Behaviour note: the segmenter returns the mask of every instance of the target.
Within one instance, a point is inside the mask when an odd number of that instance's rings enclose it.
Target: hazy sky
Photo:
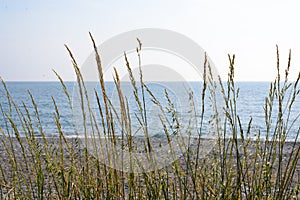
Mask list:
[[[258,0],[247,1],[235,0],[220,1],[214,0],[185,0],[154,0],[150,1],[138,0],[55,0],[42,1],[32,0],[0,0],[0,75],[5,81],[24,80],[30,81],[35,80],[57,80],[51,70],[53,68],[66,80],[73,80],[74,76],[69,56],[63,45],[68,44],[74,53],[78,63],[82,64],[93,49],[87,32],[92,32],[98,44],[117,34],[139,28],[163,28],[179,32],[194,40],[206,50],[223,78],[227,76],[228,60],[227,54],[236,54],[236,79],[245,81],[252,80],[273,80],[276,72],[276,53],[275,44],[279,45],[281,56],[282,66],[286,67],[289,47],[292,49],[292,71],[296,78],[296,73],[300,71],[300,28],[299,24],[300,14],[300,1]]]

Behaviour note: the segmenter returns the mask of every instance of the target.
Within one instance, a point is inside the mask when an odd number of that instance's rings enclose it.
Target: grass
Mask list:
[[[220,80],[213,80],[209,64],[206,58],[204,65],[201,109],[197,111],[191,94],[192,115],[199,112],[201,116],[196,130],[187,129],[184,138],[185,145],[181,145],[183,156],[176,160],[178,151],[171,141],[179,132],[181,123],[173,103],[166,91],[165,95],[168,103],[167,109],[156,98],[144,82],[141,63],[141,56],[142,47],[140,41],[137,50],[140,74],[138,78],[133,76],[130,64],[125,54],[126,64],[138,110],[133,118],[130,114],[130,106],[121,89],[121,83],[116,69],[114,79],[118,95],[120,108],[116,108],[107,94],[101,61],[93,37],[91,36],[98,68],[101,91],[95,91],[97,110],[92,109],[90,97],[78,65],[70,49],[66,46],[71,58],[76,75],[82,121],[81,127],[85,138],[84,142],[79,138],[67,138],[62,129],[59,110],[53,96],[54,114],[53,123],[57,126],[58,138],[50,138],[46,136],[39,115],[38,105],[29,91],[32,105],[17,105],[11,96],[3,80],[2,83],[7,101],[0,103],[1,110],[6,126],[0,127],[2,148],[0,167],[0,199],[296,199],[300,197],[300,169],[299,164],[300,146],[297,142],[300,130],[298,118],[292,119],[291,114],[296,99],[299,95],[299,86],[300,72],[296,81],[289,82],[290,54],[287,67],[283,76],[280,73],[279,53],[277,48],[277,76],[271,84],[264,104],[265,128],[266,135],[261,137],[260,130],[253,129],[252,118],[245,129],[237,112],[239,91],[234,82],[234,66],[235,56],[229,56],[229,68],[228,79],[225,83]],[[158,162],[154,149],[153,139],[149,135],[148,116],[145,98],[148,93],[160,110],[161,127],[165,133],[162,143],[169,146],[170,151],[168,157],[173,161],[156,169]],[[188,145],[194,140],[189,133],[196,131],[199,137],[203,134],[204,113],[209,106],[215,108],[216,88],[220,87],[224,102],[224,119],[221,119],[221,113],[215,113],[212,122],[217,131],[217,144],[205,158],[201,157],[201,147],[206,141],[200,137],[196,138],[196,146]],[[139,123],[145,138],[138,146],[132,130],[133,119]],[[74,109],[69,91],[60,76],[55,71],[69,103],[70,110]],[[142,151],[146,161],[150,163],[149,170],[144,169],[143,163],[138,163],[134,152]],[[297,128],[295,141],[285,141],[292,127]],[[129,159],[122,154],[116,153],[120,147],[132,153]],[[212,100],[210,105],[203,103],[206,97]],[[5,102],[9,107],[9,111],[2,109]],[[116,125],[120,127],[121,134],[117,134]],[[258,132],[255,139],[250,137],[254,132]],[[11,116],[13,112],[17,113],[17,120]],[[128,164],[119,166],[116,161]],[[101,121],[96,121],[98,113]],[[41,136],[37,138],[36,131]],[[272,120],[276,115],[276,121]]]

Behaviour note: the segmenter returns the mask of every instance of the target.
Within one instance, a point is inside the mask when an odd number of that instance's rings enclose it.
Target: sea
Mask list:
[[[226,119],[225,111],[233,116],[232,120],[236,123],[240,122],[238,130],[242,129],[245,137],[255,138],[259,136],[262,138],[277,131],[276,122],[278,118],[278,101],[274,100],[271,118],[271,125],[268,133],[266,126],[266,99],[269,95],[270,82],[235,82],[236,92],[230,96],[236,95],[236,104],[232,99],[226,107],[224,99],[227,94],[227,87],[225,82],[223,92],[221,86],[211,85],[207,86],[203,102],[203,82],[150,82],[143,86],[136,82],[134,86],[129,82],[123,82],[121,86],[124,105],[128,110],[127,119],[130,123],[132,135],[143,136],[142,125],[146,123],[151,137],[163,137],[166,130],[173,133],[179,130],[187,132],[192,135],[197,135],[200,131],[204,137],[212,137],[213,129],[219,126],[224,129],[224,124],[227,124],[227,133],[229,138],[232,131],[230,124],[230,120]],[[80,88],[76,82],[65,82],[65,90],[60,82],[6,82],[7,92],[4,85],[0,85],[0,103],[1,107],[0,120],[0,126],[2,134],[16,136],[12,125],[16,126],[21,136],[25,136],[26,132],[24,128],[25,119],[31,126],[37,136],[41,135],[41,131],[51,137],[59,135],[57,119],[66,137],[84,136],[84,122],[87,127],[97,124],[101,133],[107,124],[102,124],[100,108],[105,116],[105,108],[100,84],[96,82],[89,82],[85,83],[86,92],[80,93]],[[294,100],[293,106],[289,108],[289,102],[292,98],[293,88],[289,87],[283,100],[283,118],[288,140],[295,140],[300,127],[300,93]],[[110,114],[114,119],[113,127],[117,134],[121,132],[123,125],[121,106],[117,88],[115,82],[106,82],[105,86]],[[250,119],[252,119],[249,133],[248,130]],[[88,114],[89,109],[93,112],[93,116]],[[82,113],[86,114],[85,122]],[[89,99],[89,105],[86,100],[87,95]],[[99,98],[97,102],[96,92]],[[82,95],[84,100],[80,101]],[[56,113],[56,106],[59,112]]]

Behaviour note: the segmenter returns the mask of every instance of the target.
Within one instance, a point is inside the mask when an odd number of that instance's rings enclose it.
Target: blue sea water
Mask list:
[[[31,116],[31,124],[38,136],[40,126],[46,135],[53,136],[58,135],[58,129],[55,120],[55,109],[53,101],[54,98],[60,114],[59,119],[64,133],[69,136],[82,135],[82,113],[77,84],[73,82],[65,82],[70,95],[70,103],[63,89],[59,82],[7,82],[6,84],[12,99],[25,116],[26,114],[25,105]],[[182,83],[173,82],[167,83],[149,83],[148,86],[157,100],[161,103],[161,107],[165,110],[166,116],[172,125],[176,124],[172,119],[172,106],[181,120],[180,124],[186,127],[198,126],[201,116],[201,109],[202,105],[201,100],[202,83],[198,82],[191,82],[187,85]],[[237,103],[237,113],[242,123],[243,128],[246,132],[248,123],[251,117],[253,117],[251,133],[250,137],[255,137],[259,130],[263,138],[266,133],[265,116],[264,108],[266,96],[268,96],[270,83],[265,82],[237,82],[235,87],[240,88]],[[4,86],[0,86],[0,101],[2,113],[0,115],[0,127],[6,133],[13,134],[9,118],[13,119],[20,131],[20,134],[24,136],[24,130],[22,130],[20,115],[15,110],[14,105],[9,104]],[[148,127],[153,135],[158,136],[163,135],[163,127],[161,124],[161,119],[160,107],[153,103],[153,97],[145,90],[145,106],[148,114],[147,119]],[[139,115],[139,106],[135,100],[130,83],[123,83],[123,95],[127,97],[132,126],[132,130],[135,135],[141,134],[140,125],[139,121],[137,117],[141,120],[142,116]],[[288,116],[288,110],[284,110],[284,118],[289,117],[289,126],[292,125],[288,135],[288,140],[294,140],[300,125],[300,97],[297,97],[293,106],[292,111]],[[95,89],[98,91],[101,99],[100,85],[95,82],[86,83],[91,101],[91,107],[95,112],[96,119],[97,123],[101,123],[98,106],[94,94]],[[119,100],[114,82],[107,82],[106,87],[107,93],[112,103],[115,107],[111,110],[113,115],[117,115],[119,111]],[[208,130],[211,125],[211,121],[213,105],[211,102],[212,97],[207,93],[205,100],[205,107],[206,111],[204,115],[203,127]],[[29,94],[29,90],[32,95],[37,106],[39,119],[35,117],[35,109]],[[221,94],[215,100],[217,106],[224,107]],[[278,109],[275,104],[272,119],[275,123],[277,117],[276,113]],[[120,130],[121,121],[115,120],[116,131]],[[141,87],[137,84],[139,97],[142,98]],[[190,116],[194,116],[196,120],[191,124]],[[219,110],[221,118],[224,117],[222,108]],[[165,91],[167,91],[170,101],[168,102]],[[193,112],[191,106],[196,108],[197,112]],[[193,101],[191,101],[191,91],[193,94]],[[290,96],[286,96],[285,102]],[[99,102],[103,107],[103,101]],[[276,127],[272,126],[272,132]],[[71,104],[73,110],[69,109]],[[144,105],[141,103],[142,109]]]

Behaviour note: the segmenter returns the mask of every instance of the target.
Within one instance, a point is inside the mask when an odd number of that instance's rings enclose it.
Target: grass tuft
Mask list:
[[[165,91],[166,106],[156,98],[144,81],[141,62],[142,44],[139,38],[137,51],[139,62],[139,77],[135,78],[125,52],[124,56],[136,104],[138,108],[133,117],[127,97],[123,94],[121,81],[115,68],[114,81],[118,97],[118,106],[113,104],[107,93],[100,56],[94,39],[90,33],[95,55],[101,89],[94,91],[94,96],[90,96],[87,89],[79,67],[69,47],[65,45],[70,56],[77,79],[77,86],[80,102],[80,111],[84,142],[81,142],[79,137],[67,138],[62,128],[60,112],[54,95],[52,99],[54,111],[51,117],[57,129],[58,137],[46,137],[37,104],[29,90],[31,105],[17,105],[11,95],[5,83],[1,78],[3,93],[6,99],[0,104],[4,127],[0,127],[1,136],[0,189],[0,199],[296,199],[300,198],[300,169],[299,165],[300,147],[298,140],[300,129],[299,123],[300,113],[293,119],[291,114],[294,110],[294,105],[300,93],[299,88],[300,73],[295,81],[289,81],[289,73],[291,65],[291,51],[289,54],[288,63],[282,79],[280,72],[279,50],[277,46],[277,77],[272,82],[263,107],[265,126],[260,129],[255,128],[251,116],[245,127],[237,111],[239,92],[234,80],[235,70],[235,56],[229,56],[229,70],[227,82],[213,79],[210,65],[205,55],[200,111],[197,110],[192,92],[188,97],[192,109],[190,123],[195,122],[197,127],[188,126],[185,140],[179,140],[179,147],[175,146],[172,142],[180,133],[182,122],[169,94]],[[221,113],[215,113],[210,121],[217,129],[217,143],[207,157],[201,158],[201,147],[208,141],[200,137],[204,134],[203,122],[207,107],[217,108],[215,91],[217,87],[221,89],[224,103],[224,119],[220,119]],[[166,136],[156,141],[149,136],[148,114],[145,95],[150,95],[152,101],[159,109],[160,126]],[[154,152],[154,148],[158,143],[170,149],[165,162],[172,160],[161,168],[155,167],[161,163]],[[62,78],[54,71],[61,84],[71,111],[75,109],[72,103],[71,96]],[[134,137],[132,122],[137,121],[144,135],[145,140]],[[150,163],[149,170],[145,169],[143,163],[140,163],[136,152],[145,152],[145,161]],[[296,128],[294,141],[287,141],[287,136]],[[91,100],[95,96],[97,109],[92,109]],[[205,103],[206,98],[211,99],[211,106]],[[178,148],[183,155],[177,159]],[[191,137],[192,132],[197,134],[197,138]],[[124,154],[125,149],[129,152],[129,157]],[[74,125],[74,133],[79,134]],[[263,130],[266,136],[260,135]],[[196,140],[195,146],[190,145]],[[195,117],[199,113],[200,118]],[[100,120],[96,119],[99,114]]]

